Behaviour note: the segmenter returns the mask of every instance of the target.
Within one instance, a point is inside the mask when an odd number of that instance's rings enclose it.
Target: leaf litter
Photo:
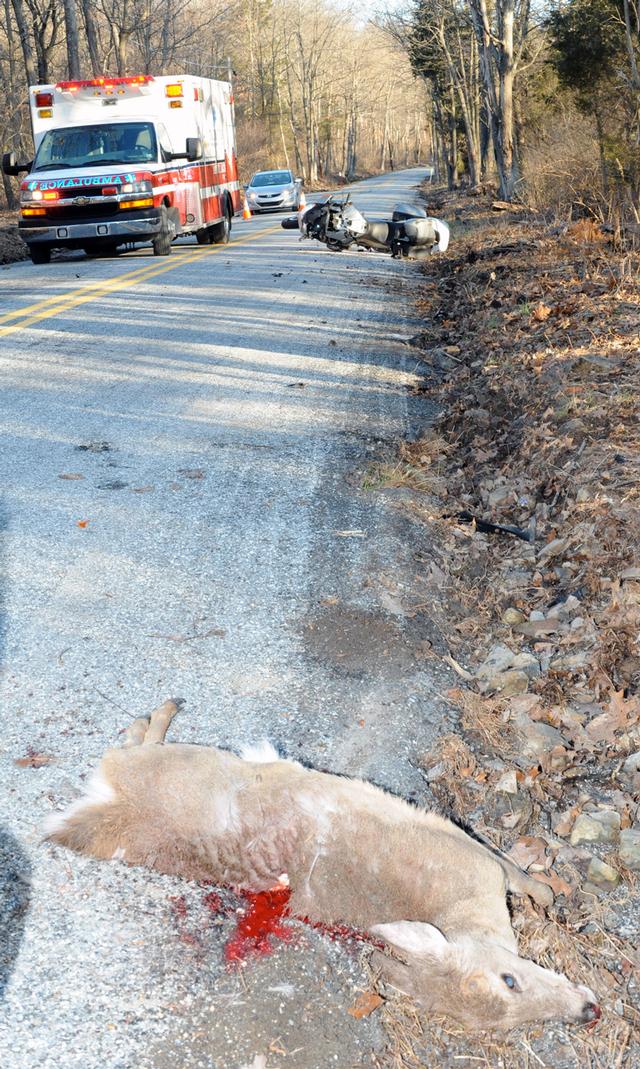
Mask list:
[[[459,222],[451,257],[427,262],[417,304],[424,328],[409,344],[423,351],[425,379],[413,392],[426,396],[440,414],[420,440],[400,443],[397,458],[368,468],[365,488],[409,487],[400,505],[436,534],[433,560],[423,560],[425,574],[440,593],[439,628],[449,646],[444,658],[460,679],[444,696],[458,713],[458,724],[421,762],[426,783],[438,807],[511,856],[536,879],[551,886],[558,899],[547,915],[530,901],[517,901],[513,917],[522,953],[595,989],[604,1007],[603,1018],[595,1031],[539,1026],[500,1037],[467,1035],[448,1019],[425,1021],[405,998],[388,1001],[382,1009],[393,1069],[436,1064],[474,1064],[519,1069],[536,1065],[606,1069],[638,1064],[640,899],[637,883],[640,861],[640,426],[637,419],[640,361],[640,256],[615,249],[601,227],[589,220],[557,227],[525,211],[492,213],[490,197],[428,192],[429,210]],[[580,837],[585,817],[596,838]]]

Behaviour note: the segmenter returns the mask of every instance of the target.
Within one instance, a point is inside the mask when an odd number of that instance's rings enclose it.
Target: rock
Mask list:
[[[620,837],[620,814],[614,810],[606,810],[590,813],[582,813],[576,818],[570,838],[571,845],[579,845],[585,843],[617,843]]]
[[[640,771],[640,750],[627,757],[623,765],[623,771],[629,774],[633,774]]]
[[[492,804],[483,806],[483,814],[486,818],[488,811],[491,817],[493,826],[499,825],[506,830],[513,830],[519,827],[524,827],[531,818],[533,810],[532,802],[527,792],[521,791],[517,794],[510,794],[502,793],[493,795]]]
[[[576,440],[581,440],[587,432],[586,424],[580,418],[574,418],[562,425],[561,429],[564,434],[571,435]]]
[[[518,786],[516,772],[515,770],[511,770],[502,775],[495,785],[495,791],[498,792],[515,795],[518,791]]]
[[[544,546],[540,551],[538,555],[538,562],[545,562],[562,553],[567,547],[569,539],[564,538],[556,538]]]
[[[492,509],[503,504],[509,502],[512,497],[512,491],[507,487],[502,486],[492,490],[487,496],[487,505],[489,509]]]
[[[624,829],[620,835],[619,855],[624,864],[630,869],[635,872],[640,872],[640,830],[636,829]]]
[[[512,666],[515,656],[514,652],[507,647],[502,645],[497,645],[492,648],[487,656],[476,672],[476,677],[480,679],[506,670]]]
[[[506,696],[524,693],[528,688],[528,680],[540,673],[539,661],[534,655],[526,653],[516,654],[506,646],[496,645],[489,653],[487,657],[477,670],[476,675],[481,692],[496,691]]]
[[[502,622],[511,626],[515,626],[524,622],[526,618],[524,614],[515,608],[509,606],[502,615]]]
[[[496,692],[504,697],[509,697],[524,693],[528,690],[529,678],[524,672],[518,671],[506,671],[508,672],[499,673],[491,685],[486,688]]]
[[[564,747],[565,740],[559,731],[551,725],[538,721],[533,721],[525,714],[520,713],[512,719],[522,738],[522,753],[528,758],[539,758],[558,747]]]
[[[594,857],[591,861],[588,868],[587,875],[588,880],[597,887],[604,890],[612,890],[617,886],[620,881],[620,876],[610,865],[598,858]]]

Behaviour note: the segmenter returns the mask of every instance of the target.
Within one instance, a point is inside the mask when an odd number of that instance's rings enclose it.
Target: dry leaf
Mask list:
[[[15,764],[20,767],[25,767],[38,768],[46,765],[52,762],[55,759],[50,755],[45,754],[32,751],[29,751],[27,756],[15,760]]]
[[[532,319],[538,322],[543,322],[547,320],[551,313],[551,308],[541,301],[534,308],[532,312]]]
[[[380,995],[374,992],[365,991],[360,994],[353,1005],[346,1011],[357,1020],[368,1016],[378,1008],[384,1001]]]
[[[538,865],[546,869],[546,842],[539,838],[532,836],[521,836],[516,842],[508,853],[507,856],[524,870],[528,870],[531,865]]]
[[[615,691],[611,694],[607,711],[594,718],[586,727],[586,734],[595,742],[614,742],[616,731],[624,731],[640,720],[640,700],[636,696],[625,700],[623,691]]]
[[[580,806],[576,805],[561,814],[559,821],[554,827],[554,833],[562,837],[569,836],[576,818],[580,810]]]
[[[85,476],[80,473],[64,473],[58,475],[58,478],[62,480],[73,481],[83,480]]]
[[[550,875],[540,872],[531,872],[532,878],[550,887],[555,895],[562,894],[569,898],[573,893],[575,888],[557,874],[553,873]]]
[[[88,520],[79,520],[76,522],[76,526],[83,529],[87,527],[89,522]]]

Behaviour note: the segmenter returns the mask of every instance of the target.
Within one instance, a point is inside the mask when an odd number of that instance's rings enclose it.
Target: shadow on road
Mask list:
[[[17,957],[24,932],[25,921],[29,905],[31,866],[27,856],[14,836],[0,826],[0,998],[2,998]],[[0,586],[0,665],[4,660],[6,621],[4,592]],[[0,503],[0,557],[2,553],[2,541],[8,526],[6,509]]]
[[[0,998],[2,998],[16,960],[23,935],[30,897],[30,884],[31,866],[24,852],[14,837],[4,829],[0,829]]]

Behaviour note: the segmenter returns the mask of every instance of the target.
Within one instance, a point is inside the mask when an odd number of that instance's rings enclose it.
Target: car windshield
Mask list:
[[[157,162],[157,144],[153,124],[146,122],[129,122],[91,125],[50,130],[45,134],[36,154],[32,170],[50,170],[55,168],[112,166],[122,164]]]
[[[275,185],[284,185],[293,181],[291,172],[286,169],[281,171],[263,172],[254,175],[250,183],[251,187],[261,187]]]

